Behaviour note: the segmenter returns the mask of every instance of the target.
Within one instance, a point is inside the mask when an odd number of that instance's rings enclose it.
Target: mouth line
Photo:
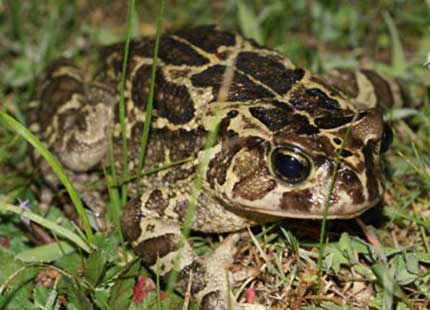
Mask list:
[[[282,218],[302,219],[323,220],[323,214],[300,213],[296,212],[290,212],[282,210],[274,210],[244,206],[240,207],[248,211],[257,213],[265,215],[273,216],[281,219]],[[345,212],[337,214],[328,214],[326,219],[330,220],[341,219],[341,220],[346,219],[344,220],[355,218],[359,216],[368,210],[374,207],[379,201],[379,200],[375,202],[363,207],[359,209],[355,209],[354,211],[350,212]]]

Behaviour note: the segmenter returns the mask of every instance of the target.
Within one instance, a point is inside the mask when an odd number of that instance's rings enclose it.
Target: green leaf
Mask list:
[[[369,281],[375,281],[376,279],[376,278],[370,267],[361,264],[357,264],[352,267],[353,270],[358,273],[364,277]]]
[[[54,261],[62,257],[66,254],[66,255],[75,251],[75,249],[68,243],[63,241],[58,243],[52,243],[44,245],[23,251],[19,253],[16,257],[21,260],[25,262],[49,262]]]
[[[108,301],[108,290],[104,289],[100,290],[101,289],[97,289],[94,293],[94,300],[100,309],[109,309],[109,307],[107,307]]]
[[[103,255],[102,251],[98,250],[96,250],[91,253],[89,257],[85,260],[84,269],[84,273],[86,278],[93,286],[97,286],[98,283],[100,279],[103,274],[105,267],[107,258]]]
[[[125,268],[123,273],[119,276],[115,284],[112,288],[110,297],[108,302],[109,306],[113,309],[127,309],[131,301],[137,276],[140,268],[140,260],[136,260],[132,262]]]
[[[56,309],[55,310],[60,308],[60,306],[57,302],[57,298],[58,294],[56,290],[54,289],[51,290],[45,305],[45,309],[49,310],[54,309]]]
[[[50,310],[55,309],[56,302],[55,304],[55,302],[58,295],[55,289],[50,290],[42,285],[38,285],[34,287],[33,293],[34,303],[38,308],[46,310]]]
[[[374,272],[378,279],[379,284],[383,287],[383,291],[382,310],[389,310],[393,308],[393,301],[396,289],[400,290],[400,289],[393,279],[391,275],[386,268],[382,265],[376,264],[378,265],[371,266]]]
[[[28,284],[17,289],[6,291],[4,294],[0,295],[0,309],[14,309],[37,310],[41,310],[35,306],[32,301],[29,300],[29,292],[31,293],[32,282]]]
[[[70,274],[75,275],[76,275],[77,271],[82,269],[82,257],[77,253],[72,253],[62,257],[58,260],[55,263],[55,265],[62,269],[64,271]]]
[[[405,261],[402,255],[398,255],[394,257],[394,263],[391,269],[393,270],[391,270],[394,274],[394,278],[400,286],[401,285],[406,285],[411,283],[415,281],[417,277],[417,276],[408,272]]]
[[[102,253],[105,257],[107,261],[112,261],[116,259],[118,255],[118,240],[115,239],[108,235],[105,235],[101,233],[96,233],[93,244],[96,249]]]
[[[16,271],[24,267],[25,265],[23,262],[17,259],[10,253],[9,253],[0,247],[0,260],[1,264],[0,273],[0,284],[4,285],[6,280],[10,278]],[[9,283],[7,288],[12,290],[20,287],[34,278],[40,268],[33,267],[29,267],[13,276],[13,279]]]
[[[20,218],[17,216],[10,215],[12,216],[2,216],[1,220],[0,231],[0,236],[4,236],[10,238],[9,244],[7,250],[11,253],[18,253],[25,250],[29,249],[30,247],[28,243],[28,239],[23,235],[22,230],[22,226],[20,229],[18,223],[17,225],[16,220]]]
[[[347,265],[349,264],[349,260],[348,259],[338,247],[332,244],[329,244],[325,249],[325,254],[324,265],[325,263],[327,269],[332,268],[335,273],[338,273],[340,269],[340,265],[343,264]]]
[[[340,249],[348,260],[349,260],[349,263],[354,264],[358,262],[356,256],[354,255],[354,251],[352,247],[352,242],[350,236],[346,232],[342,233],[341,237],[338,243],[338,245]]]
[[[396,310],[408,310],[410,309],[405,303],[401,302],[399,302],[396,307]]]
[[[68,308],[75,307],[76,309],[85,310],[90,310],[94,309],[92,304],[86,296],[80,290],[76,290],[70,289],[68,291],[67,289],[68,302],[69,300]]]
[[[419,263],[417,255],[414,253],[410,253],[406,254],[406,267],[409,272],[413,274],[418,275],[419,273]]]
[[[148,294],[140,304],[136,305],[133,302],[128,310],[158,310],[157,305],[157,295],[155,291],[148,292]],[[183,298],[175,293],[173,293],[166,296],[161,302],[161,309],[167,310],[168,309],[183,309]],[[191,303],[188,309],[191,310],[197,310],[200,308],[194,305],[196,304]]]
[[[419,259],[419,261],[423,263],[430,264],[430,255],[426,253],[421,252],[416,254],[418,259]]]
[[[383,289],[383,309],[388,309],[386,310],[392,309],[393,299],[394,296],[401,298],[403,302],[409,305],[408,306],[412,307],[405,294],[402,290],[400,286],[395,281],[392,275],[388,269],[383,265],[379,263],[375,263],[371,268],[377,278],[377,282]]]

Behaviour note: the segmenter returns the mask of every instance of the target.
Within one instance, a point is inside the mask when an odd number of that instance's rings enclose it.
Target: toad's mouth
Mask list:
[[[243,211],[241,212],[257,213],[266,216],[274,217],[278,218],[307,219],[320,220],[324,218],[324,206],[316,208],[315,207],[315,211],[305,212],[301,211],[297,209],[293,209],[289,210],[285,209],[267,208],[245,205],[241,205],[236,208]],[[360,205],[353,206],[349,205],[336,205],[328,206],[327,214],[325,218],[330,220],[339,219],[349,219],[354,218],[359,216],[379,203],[381,199],[376,200],[371,202],[367,201],[367,202]]]

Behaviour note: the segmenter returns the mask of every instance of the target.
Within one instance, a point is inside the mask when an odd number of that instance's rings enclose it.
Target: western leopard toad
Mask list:
[[[126,237],[145,264],[154,270],[159,257],[162,278],[169,276],[181,237],[181,228],[187,209],[197,168],[204,158],[208,161],[192,224],[192,230],[215,233],[235,232],[250,226],[283,218],[318,219],[322,217],[329,184],[339,149],[343,146],[328,210],[328,219],[355,217],[377,204],[383,192],[383,177],[380,160],[381,152],[388,148],[390,137],[388,127],[384,125],[380,105],[392,106],[401,105],[404,92],[398,83],[369,70],[335,70],[323,76],[317,76],[295,65],[286,57],[233,33],[225,32],[215,27],[203,26],[165,35],[161,38],[155,84],[154,107],[144,169],[187,159],[184,163],[129,182],[129,200],[122,212],[121,225]],[[111,132],[117,172],[120,176],[123,170],[121,132],[118,114],[118,95],[123,59],[123,43],[106,46],[101,51],[100,63],[93,74],[88,74],[69,60],[60,59],[49,67],[39,85],[28,114],[29,127],[61,161],[87,205],[98,210],[103,209],[103,193],[88,188],[85,183],[101,179],[102,164],[108,165],[108,137]],[[183,294],[192,273],[191,292],[203,309],[226,309],[227,288],[224,270],[231,261],[231,253],[239,235],[233,233],[212,256],[202,258],[194,254],[189,244],[184,245],[178,271],[177,290]],[[150,79],[154,45],[153,38],[131,41],[125,88],[126,130],[128,149],[128,168],[131,176],[137,173]],[[210,149],[204,149],[209,130],[219,123],[215,144]],[[58,183],[44,163],[37,158],[51,186]],[[259,309],[258,305],[233,303],[233,309]],[[226,73],[230,71],[230,80],[225,89]],[[224,87],[225,95],[219,97]],[[349,137],[344,140],[349,127]]]

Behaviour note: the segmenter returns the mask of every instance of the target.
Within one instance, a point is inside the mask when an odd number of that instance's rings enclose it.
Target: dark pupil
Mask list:
[[[287,181],[293,183],[302,181],[309,173],[309,165],[299,160],[295,157],[287,154],[283,154],[280,150],[274,150],[272,154],[272,163],[275,171],[278,176]]]
[[[393,141],[393,133],[389,125],[385,124],[384,125],[384,129],[383,136],[381,142],[381,153],[382,153],[386,152],[389,148]]]

